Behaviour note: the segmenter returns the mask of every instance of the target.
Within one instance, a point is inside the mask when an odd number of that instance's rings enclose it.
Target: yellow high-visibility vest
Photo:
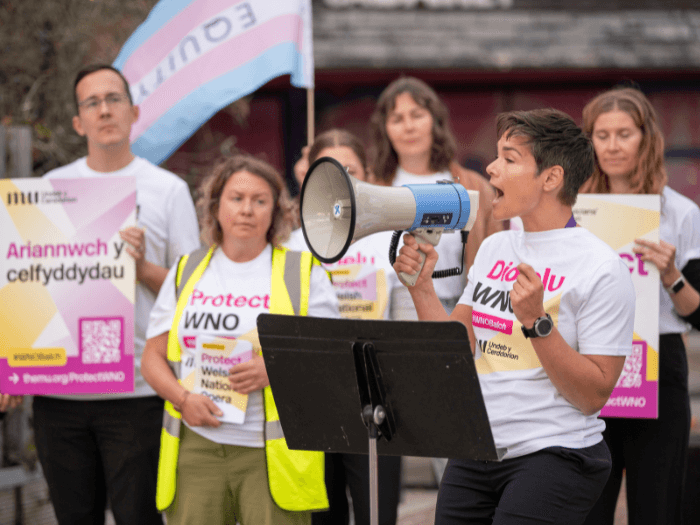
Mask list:
[[[306,511],[327,509],[329,505],[324,480],[324,456],[322,452],[288,450],[270,386],[263,389],[263,401],[266,420],[264,430],[269,490],[274,501],[280,508],[290,511]],[[289,251],[285,248],[273,248],[270,301],[270,313],[288,315],[307,315],[312,265],[321,265],[310,253]],[[177,305],[174,320],[168,337],[167,357],[170,366],[180,382],[181,351],[178,334],[179,323],[189,298],[208,265],[216,246],[207,249],[203,248],[181,258],[176,272],[176,287]],[[180,437],[181,414],[166,400],[164,413],[158,471],[156,500],[157,508],[162,511],[168,508],[174,499],[176,488],[176,474]]]

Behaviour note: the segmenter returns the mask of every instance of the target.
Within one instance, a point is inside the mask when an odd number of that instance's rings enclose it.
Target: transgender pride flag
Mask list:
[[[159,165],[203,124],[220,109],[255,90],[277,76],[291,73],[291,83],[298,87],[313,88],[313,64],[311,10],[311,0],[161,0],[123,46],[113,65],[122,72],[129,82],[134,103],[140,106],[140,117],[132,128],[131,139],[133,153]]]

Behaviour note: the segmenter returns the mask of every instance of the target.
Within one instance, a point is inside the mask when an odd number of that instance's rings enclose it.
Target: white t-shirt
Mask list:
[[[461,236],[459,232],[443,233],[436,248],[439,258],[435,270],[440,270],[452,268],[460,268],[462,264],[462,247]],[[466,267],[462,275],[443,278],[434,280],[434,289],[441,300],[456,301],[465,285],[465,275],[468,270]],[[410,184],[434,184],[440,181],[453,180],[451,173],[446,171],[428,175],[414,175],[399,167],[392,184],[394,187]],[[397,253],[403,244],[402,240],[398,244]]]
[[[390,319],[392,291],[403,286],[389,261],[388,253],[392,232],[381,232],[360,239],[351,245],[343,258],[332,264],[324,264],[324,268],[331,273],[342,317],[362,319]],[[301,229],[296,229],[285,246],[297,250],[308,250]]]
[[[198,222],[188,186],[182,179],[142,158],[137,157],[125,167],[117,171],[106,173],[95,171],[88,167],[86,156],[62,167],[48,172],[45,177],[54,178],[136,177],[137,226],[145,228],[146,260],[164,268],[169,268],[183,255],[200,247]],[[154,391],[143,378],[140,371],[149,313],[155,301],[155,296],[145,285],[137,283],[135,292],[134,345],[135,376],[134,377],[135,389],[133,393],[115,394],[93,394],[62,396],[54,396],[76,400],[109,399],[124,397],[139,397],[156,395]]]
[[[505,458],[521,456],[551,446],[585,448],[601,441],[605,423],[595,415],[587,416],[561,396],[542,367],[530,341],[525,338],[510,305],[510,293],[518,272],[516,266],[522,262],[529,264],[540,276],[545,287],[544,305],[567,344],[581,354],[623,356],[631,354],[635,303],[635,293],[628,269],[615,252],[586,229],[575,227],[540,232],[506,231],[495,234],[484,240],[469,273],[467,286],[459,302],[473,308],[472,322],[477,343],[475,362],[496,446],[506,450]]]
[[[259,314],[269,312],[272,263],[272,247],[268,244],[258,257],[249,262],[237,263],[229,259],[220,248],[216,249],[202,277],[197,283],[181,317],[178,332],[182,355],[181,375],[184,386],[191,390],[194,379],[197,344],[195,339],[201,335],[230,337],[251,342],[254,351],[260,352],[260,345],[257,334],[256,321]],[[194,431],[213,442],[250,447],[264,447],[263,429],[264,419],[262,390],[249,394],[244,424],[223,423],[218,427],[189,427]],[[146,337],[151,338],[170,331],[176,310],[175,279],[176,265],[170,269],[151,313]],[[311,275],[308,316],[338,318],[338,307],[336,297],[327,275],[322,268],[314,266]]]
[[[660,238],[676,247],[675,265],[681,271],[691,259],[700,259],[700,208],[691,200],[666,186],[662,192],[661,201]],[[675,312],[671,298],[665,288],[661,284],[660,299],[660,323],[659,328],[660,334],[685,333],[691,326],[681,319]]]

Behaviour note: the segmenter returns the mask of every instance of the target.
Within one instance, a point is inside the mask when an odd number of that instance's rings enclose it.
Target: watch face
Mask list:
[[[548,316],[537,320],[534,326],[535,331],[539,337],[544,337],[548,336],[551,332],[553,328],[553,323],[550,317]]]
[[[685,284],[685,280],[681,278],[672,286],[672,291],[674,294],[679,292],[684,286]]]

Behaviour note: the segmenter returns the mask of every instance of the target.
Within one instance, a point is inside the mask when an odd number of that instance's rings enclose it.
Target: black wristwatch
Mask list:
[[[669,287],[665,287],[666,291],[670,294],[675,294],[679,292],[685,285],[686,280],[685,279],[682,273],[681,276],[672,284]]]
[[[529,338],[546,337],[550,335],[554,326],[551,316],[548,313],[543,316],[535,320],[533,327],[528,329],[523,325],[521,328],[525,338]]]

